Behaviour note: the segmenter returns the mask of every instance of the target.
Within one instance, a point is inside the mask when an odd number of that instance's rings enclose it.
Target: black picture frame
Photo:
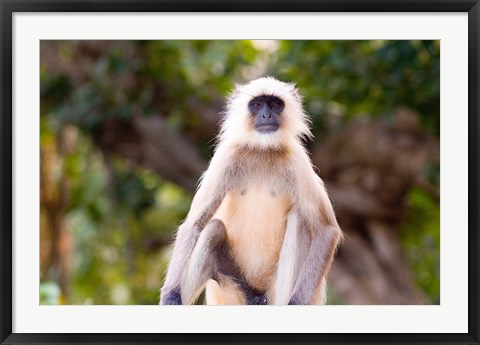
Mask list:
[[[479,59],[480,5],[478,0],[457,1],[449,0],[397,1],[375,0],[364,1],[344,0],[310,0],[288,1],[251,0],[247,1],[235,0],[223,3],[216,0],[194,1],[171,0],[111,1],[77,1],[41,0],[24,1],[0,0],[1,38],[0,102],[2,111],[0,118],[1,155],[0,160],[0,217],[1,221],[0,236],[0,344],[136,344],[203,343],[299,343],[368,344],[376,343],[387,344],[479,344],[479,298],[480,286],[479,261],[480,257],[479,226],[479,134]],[[13,233],[12,214],[12,63],[12,20],[14,12],[238,12],[273,12],[278,12],[468,12],[468,128],[469,161],[468,234],[469,266],[468,299],[469,303],[468,318],[468,333],[454,334],[449,333],[425,334],[258,334],[84,334],[54,334],[12,333],[12,237]]]

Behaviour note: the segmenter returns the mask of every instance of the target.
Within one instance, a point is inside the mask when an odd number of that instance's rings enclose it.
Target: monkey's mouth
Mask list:
[[[263,124],[265,125],[256,126],[256,130],[261,133],[269,133],[277,131],[279,129],[279,125],[277,124]]]

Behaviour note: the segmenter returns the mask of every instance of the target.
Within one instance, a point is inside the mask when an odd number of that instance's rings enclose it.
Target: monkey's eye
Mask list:
[[[275,110],[281,110],[283,106],[280,102],[276,101],[272,101],[271,104],[271,108]]]
[[[262,104],[259,102],[253,102],[252,101],[251,106],[254,110],[260,110],[262,108]]]

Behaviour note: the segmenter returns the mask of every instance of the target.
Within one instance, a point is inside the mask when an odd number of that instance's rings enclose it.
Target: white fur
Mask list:
[[[274,294],[274,304],[279,305],[285,305],[289,302],[298,274],[300,263],[299,256],[298,229],[299,231],[298,222],[298,217],[295,211],[291,210],[288,215],[286,231],[282,248],[280,255],[277,271]]]
[[[266,77],[257,79],[243,85],[237,85],[229,99],[222,123],[219,138],[222,143],[236,145],[243,145],[254,148],[273,148],[291,144],[299,138],[312,136],[309,126],[310,121],[307,116],[302,107],[300,98],[294,84],[282,82],[272,77]],[[260,133],[252,130],[248,127],[250,114],[247,105],[252,98],[261,95],[274,95],[282,98],[285,103],[285,107],[280,116],[284,116],[285,120],[281,128],[273,133]]]
[[[275,304],[288,304],[293,294],[312,303],[325,304],[325,276],[329,271],[315,273],[322,260],[329,264],[333,254],[328,249],[329,243],[336,246],[341,235],[330,200],[321,179],[316,175],[309,157],[300,139],[304,137],[311,137],[309,122],[294,84],[282,82],[268,76],[237,87],[229,99],[222,123],[214,156],[201,180],[186,220],[180,228],[165,285],[162,291],[166,293],[180,285],[183,304],[188,304],[193,302],[207,282],[214,264],[206,250],[208,246],[208,226],[204,229],[197,229],[195,224],[203,217],[212,201],[226,194],[214,215],[226,225],[226,234],[239,267],[253,288],[267,291],[267,298]],[[238,189],[224,190],[229,181],[224,179],[228,164],[235,161],[238,150],[247,148],[257,149],[284,149],[287,154],[284,162],[295,175],[294,184],[280,187],[275,174],[266,173],[260,169],[256,176],[242,176],[244,192]],[[259,133],[253,127],[248,105],[251,98],[262,95],[276,95],[284,101],[285,107],[280,115],[281,125],[275,133]],[[234,286],[210,282],[207,286],[207,302],[214,304],[245,303],[239,290]],[[326,224],[337,230],[323,246],[311,247],[315,234],[322,236]],[[298,290],[296,282],[307,279],[313,274],[322,274],[320,285],[315,287],[315,291],[303,284]],[[276,189],[284,194],[270,195]],[[309,254],[316,260],[305,260]],[[255,180],[260,178],[260,184]]]

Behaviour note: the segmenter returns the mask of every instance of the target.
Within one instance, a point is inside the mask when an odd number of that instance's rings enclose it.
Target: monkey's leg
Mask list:
[[[226,229],[224,224],[220,219],[212,219],[201,232],[188,264],[184,278],[181,287],[181,298],[184,304],[192,304],[200,294],[209,279],[213,279],[217,277],[219,269],[219,255],[225,251],[226,237]]]
[[[219,206],[224,197],[227,184],[218,185],[218,180],[214,174],[212,177],[211,166],[216,167],[213,171],[222,171],[222,168],[217,166],[213,158],[209,169],[205,174],[199,189],[193,199],[191,207],[186,219],[177,232],[177,236],[165,281],[161,289],[161,295],[160,304],[165,305],[178,304],[182,304],[181,293],[181,284],[192,253],[196,245],[198,239],[207,222],[208,222]]]
[[[188,262],[191,253],[194,249],[199,236],[199,231],[184,224],[180,228],[177,234],[177,238],[174,245],[173,254],[170,263],[165,283],[161,290],[161,296],[160,305],[181,305],[182,301],[180,291],[180,285],[186,263]]]
[[[208,281],[212,279],[216,281],[220,289],[229,290],[231,294],[237,296],[236,300],[241,304],[267,304],[264,293],[258,291],[250,287],[242,276],[238,267],[231,253],[226,237],[226,229],[224,224],[221,220],[213,219],[206,226],[202,231],[194,249],[183,280],[181,291],[181,295],[182,301],[186,304],[191,304],[196,300]]]
[[[207,304],[230,304],[267,305],[267,299],[265,293],[257,290],[250,286],[243,275],[234,258],[226,237],[216,248],[216,265],[213,280],[216,280],[207,286]]]
[[[216,272],[214,272],[214,281],[210,281],[207,286],[207,295],[206,293],[207,304],[228,304],[267,305],[267,300],[265,292],[258,291],[249,285],[238,266],[232,254],[232,252],[226,239],[217,249],[216,256],[217,261]]]

